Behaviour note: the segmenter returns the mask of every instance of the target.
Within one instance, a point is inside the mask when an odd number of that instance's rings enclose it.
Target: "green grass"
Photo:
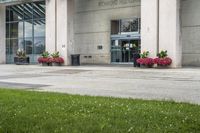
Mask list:
[[[200,106],[181,103],[156,101],[149,101],[125,99],[109,98],[97,97],[79,96],[67,95],[63,94],[45,93],[21,91],[0,89],[0,133],[55,133],[53,132],[62,133],[97,133],[101,132],[106,133],[126,133],[130,132],[135,133],[163,133],[167,132],[174,133],[196,133],[200,132]]]

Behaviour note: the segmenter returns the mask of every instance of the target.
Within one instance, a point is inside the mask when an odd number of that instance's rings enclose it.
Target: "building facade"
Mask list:
[[[169,55],[173,60],[172,67],[181,67],[185,65],[190,66],[200,66],[200,16],[199,12],[200,0],[0,0],[0,63],[13,63],[13,59],[18,48],[24,49],[29,57],[31,58],[31,63],[36,63],[39,56],[45,50],[50,52],[59,51],[65,60],[65,65],[70,65],[71,61],[70,58],[71,54],[81,54],[81,64],[127,64],[132,63],[133,53],[137,51],[150,51],[150,57],[156,57],[157,53],[162,50],[167,50]]]

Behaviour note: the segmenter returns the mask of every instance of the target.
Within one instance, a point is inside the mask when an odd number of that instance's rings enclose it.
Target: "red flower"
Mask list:
[[[154,59],[154,63],[161,66],[167,66],[171,65],[172,61],[172,59],[168,57],[164,57],[166,58],[156,58]]]
[[[138,63],[141,65],[151,66],[154,65],[154,60],[151,58],[141,58],[137,60],[137,64]]]
[[[64,63],[64,59],[61,57],[56,57],[58,58],[53,58],[53,62],[63,64]]]
[[[40,63],[52,63],[53,61],[53,59],[49,57],[48,58],[40,57],[38,59],[39,64]]]

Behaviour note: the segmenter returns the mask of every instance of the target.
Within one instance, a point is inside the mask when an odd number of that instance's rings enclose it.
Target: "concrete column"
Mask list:
[[[149,51],[150,53],[150,57],[155,57],[157,55],[158,47],[157,48],[158,44],[158,0],[141,0],[141,51]]]
[[[182,48],[180,27],[180,0],[160,0],[160,16],[159,23],[160,21],[159,30],[160,33],[159,38],[160,36],[159,43],[159,49],[162,50],[168,50],[168,54],[173,60],[172,68],[173,67],[181,67],[182,65]]]
[[[65,65],[70,65],[71,63],[70,57],[73,53],[74,41],[74,22],[74,0],[57,0],[57,51],[59,51],[62,56],[65,60]]]
[[[51,53],[55,51],[56,45],[56,31],[55,33],[56,27],[56,23],[55,18],[56,20],[55,12],[56,14],[55,7],[55,0],[46,0],[46,51],[52,52]]]
[[[6,39],[5,30],[6,29],[5,26],[6,25],[5,22],[6,19],[5,16],[6,18],[5,13],[5,6],[0,5],[0,64],[5,64],[6,62],[6,44],[5,37]]]

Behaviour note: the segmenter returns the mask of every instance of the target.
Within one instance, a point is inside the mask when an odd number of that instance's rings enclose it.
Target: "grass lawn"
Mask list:
[[[77,96],[62,94],[48,93],[32,92],[0,89],[0,133],[55,133],[53,132],[62,133],[97,133],[101,132],[106,133],[129,133],[127,132],[136,133],[163,133],[167,132],[174,133],[200,133],[200,106],[187,104],[180,104],[173,102],[151,101],[135,100],[127,99],[107,98],[99,97]]]

